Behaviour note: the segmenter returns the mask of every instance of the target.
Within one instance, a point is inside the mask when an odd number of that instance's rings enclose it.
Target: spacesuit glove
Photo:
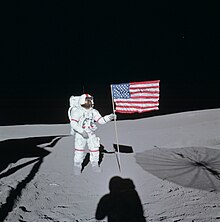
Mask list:
[[[88,133],[84,130],[81,134],[83,137],[83,138],[88,139],[89,137]]]
[[[108,115],[109,120],[111,121],[112,120],[116,120],[117,118],[116,114],[112,113],[113,114]]]

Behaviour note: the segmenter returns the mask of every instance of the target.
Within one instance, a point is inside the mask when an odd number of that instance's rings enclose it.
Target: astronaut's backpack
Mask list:
[[[70,104],[68,111],[68,117],[71,122],[71,112],[75,110],[80,107],[79,101],[80,97],[81,96],[71,96],[69,99],[69,106]]]

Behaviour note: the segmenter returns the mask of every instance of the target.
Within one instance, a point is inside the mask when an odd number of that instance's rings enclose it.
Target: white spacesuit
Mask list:
[[[100,124],[104,124],[116,118],[116,115],[114,114],[107,115],[103,117],[101,115],[97,110],[93,108],[94,104],[93,97],[88,94],[84,94],[80,96],[79,101],[80,105],[78,109],[71,111],[70,115],[71,119],[71,128],[75,133],[75,142],[74,140],[75,145],[74,168],[75,174],[80,174],[82,167],[82,163],[84,159],[85,155],[85,148],[87,144],[90,154],[90,161],[94,171],[99,172],[100,170],[98,163],[99,159],[100,138],[95,135],[95,131],[97,128],[95,122]]]

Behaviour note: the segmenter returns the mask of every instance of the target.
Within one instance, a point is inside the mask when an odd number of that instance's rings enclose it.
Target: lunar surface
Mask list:
[[[116,124],[118,135],[119,152],[117,149],[114,122],[98,126],[97,135],[101,138],[100,157],[101,173],[93,172],[87,152],[83,165],[83,172],[79,175],[74,175],[73,164],[74,149],[73,142],[74,137],[70,135],[69,124],[31,125],[0,126],[0,221],[13,222],[43,222],[47,221],[56,222],[96,222],[95,214],[100,199],[109,192],[109,182],[114,176],[130,179],[134,184],[143,208],[146,221],[151,222],[161,221],[166,222],[215,222],[220,221],[220,109],[210,109],[165,115],[133,120],[118,120]],[[108,217],[105,217],[101,222],[106,222]]]

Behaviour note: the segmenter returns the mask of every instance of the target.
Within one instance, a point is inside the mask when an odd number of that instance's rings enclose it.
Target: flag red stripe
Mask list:
[[[134,108],[139,109],[145,109],[158,107],[158,106],[151,104],[153,105],[145,106],[132,105],[130,106],[119,106],[121,105],[117,106],[116,110],[119,109],[125,109],[132,108],[136,109]]]
[[[140,85],[134,86],[136,85],[131,86],[133,85],[130,85],[130,89],[148,89],[152,88],[155,89],[159,88],[159,84],[158,86],[152,86]]]
[[[158,101],[150,101],[146,102],[142,101],[128,101],[130,102],[126,101],[116,101],[116,104],[159,104]]]
[[[153,84],[158,83],[161,81],[159,80],[151,80],[153,81],[148,81],[134,82],[130,82],[130,85],[145,84]]]
[[[147,112],[155,110],[159,110],[159,108],[157,107],[151,107],[153,108],[139,109],[134,109],[130,108],[126,109],[117,109],[115,110],[119,113],[132,113],[136,112],[140,113]]]
[[[118,102],[125,102],[129,103],[130,102],[134,102],[139,103],[137,102],[144,103],[153,102],[157,102],[159,101],[159,97],[153,98],[155,97],[150,97],[148,98],[144,97],[143,99],[141,96],[141,100],[138,98],[123,99],[116,99],[113,101]]]

